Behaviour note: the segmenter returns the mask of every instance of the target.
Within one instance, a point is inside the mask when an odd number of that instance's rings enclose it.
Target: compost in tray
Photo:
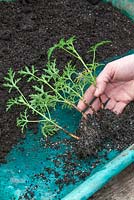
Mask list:
[[[6,89],[4,89],[2,85],[4,82],[4,77],[11,65],[16,71],[25,65],[31,66],[32,64],[42,69],[46,63],[47,57],[47,50],[62,37],[67,38],[74,35],[78,38],[78,48],[82,55],[85,55],[85,49],[87,49],[87,44],[91,45],[102,40],[107,39],[112,41],[112,45],[110,46],[103,47],[103,51],[100,50],[97,55],[98,61],[111,57],[122,54],[133,48],[134,33],[133,32],[133,25],[131,21],[111,6],[107,4],[100,3],[94,6],[85,0],[65,1],[60,0],[47,2],[43,0],[39,1],[30,1],[30,4],[22,4],[17,1],[8,3],[0,2],[0,43],[0,84],[0,95],[1,99],[0,116],[0,131],[1,135],[0,139],[1,147],[0,149],[1,153],[0,161],[4,163],[4,158],[14,144],[16,144],[19,138],[24,136],[16,126],[16,118],[19,114],[21,110],[18,108],[10,112],[5,112],[8,95]],[[66,62],[67,58],[62,56],[59,51],[58,55],[59,59],[63,63],[59,67],[62,71],[62,67]],[[30,89],[26,87],[25,94]],[[89,55],[86,55],[88,60]],[[25,85],[25,82],[22,87]]]
[[[109,5],[101,3],[94,6],[87,1],[67,1],[60,0],[47,2],[43,1],[34,1],[29,4],[21,4],[18,2],[8,3],[1,3],[0,10],[1,28],[0,37],[1,42],[0,59],[1,71],[0,78],[1,114],[0,126],[1,134],[1,162],[4,162],[5,157],[12,147],[22,136],[19,129],[16,128],[16,118],[21,110],[18,108],[11,112],[5,113],[6,102],[8,97],[6,90],[2,86],[7,69],[12,66],[16,71],[25,65],[29,66],[33,64],[42,70],[47,60],[46,56],[48,48],[58,41],[62,37],[66,38],[75,34],[78,39],[77,46],[82,55],[85,55],[85,59],[89,60],[89,55],[84,52],[87,47],[87,43],[92,45],[104,39],[112,41],[112,45],[104,47],[96,57],[100,60],[123,54],[133,47],[134,36],[132,22]],[[117,154],[117,151],[111,152],[111,147],[101,153],[95,158],[88,160],[79,159],[76,157],[75,142],[67,139],[61,137],[55,138],[58,141],[48,141],[47,145],[44,147],[45,142],[41,135],[31,133],[26,140],[20,142],[7,158],[7,165],[1,165],[1,171],[3,178],[1,190],[1,196],[10,194],[15,195],[21,199],[27,199],[44,196],[44,182],[46,182],[47,194],[45,190],[45,195],[54,198],[54,192],[56,190],[57,199],[66,194],[62,191],[70,192],[72,188],[75,181],[76,186],[90,174],[94,173],[99,162],[103,165]],[[59,67],[61,71],[68,58],[60,53],[57,53],[59,60],[63,62]],[[68,116],[60,111],[57,115],[61,114],[64,122],[67,122],[62,116]],[[76,179],[73,179],[69,170],[76,174]],[[117,116],[112,118],[114,125],[117,121]],[[54,187],[54,191],[51,191],[50,186],[53,181]],[[26,86],[25,95],[30,91]],[[131,129],[127,137],[131,138]],[[45,157],[48,152],[51,153],[49,157]],[[79,120],[75,115],[74,122]],[[37,154],[41,151],[40,146],[44,154]],[[106,112],[106,115],[113,116],[112,114]],[[97,120],[96,115],[94,117],[95,123]],[[92,124],[93,121],[90,117],[89,120]],[[47,162],[51,167],[46,167]],[[22,83],[22,89],[26,83]],[[121,136],[117,130],[117,136]],[[29,158],[33,159],[29,164]],[[123,141],[119,146],[122,148]],[[100,114],[105,115],[101,110]],[[126,123],[125,118],[121,119]],[[128,115],[127,111],[124,117]],[[108,118],[110,123],[111,118]],[[105,124],[105,119],[104,122],[103,127]],[[126,126],[124,129],[127,130]]]

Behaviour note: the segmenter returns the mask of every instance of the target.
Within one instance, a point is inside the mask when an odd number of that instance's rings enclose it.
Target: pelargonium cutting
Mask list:
[[[92,53],[93,57],[91,63],[86,63],[79,53],[75,47],[75,37],[72,37],[67,40],[63,39],[63,38],[56,44],[48,50],[48,61],[46,66],[41,74],[42,75],[38,75],[38,69],[34,66],[29,67],[27,66],[17,72],[14,72],[11,67],[8,72],[6,77],[4,77],[5,81],[4,85],[10,93],[14,90],[16,91],[16,96],[8,100],[7,105],[7,112],[14,106],[23,106],[24,110],[17,119],[17,126],[20,127],[22,132],[27,128],[28,123],[42,123],[42,132],[45,137],[54,135],[58,130],[62,130],[67,134],[76,139],[80,138],[73,133],[68,130],[64,129],[56,120],[52,118],[51,113],[59,104],[62,105],[62,108],[66,107],[70,109],[75,109],[82,114],[85,119],[86,117],[85,113],[80,111],[77,106],[78,100],[81,99],[87,105],[94,109],[84,101],[83,96],[86,89],[90,84],[96,84],[96,76],[95,74],[96,68],[102,65],[96,61],[96,54],[97,48],[101,46],[110,42],[111,41],[102,41],[89,48],[89,53]],[[52,58],[52,53],[57,49],[61,49],[71,56],[75,59],[79,60],[82,66],[82,70],[80,71],[77,70],[75,65],[72,64],[72,60],[69,60],[64,68],[64,69],[61,75],[56,63],[56,58]],[[20,83],[24,77],[27,83],[31,82],[35,83],[32,86],[34,92],[27,95],[27,98],[21,89]],[[29,111],[32,111],[32,114],[37,116],[37,120],[30,120]]]

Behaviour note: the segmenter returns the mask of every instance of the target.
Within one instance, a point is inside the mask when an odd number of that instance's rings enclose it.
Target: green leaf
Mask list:
[[[46,73],[42,75],[43,79],[45,78],[45,79],[48,83],[52,78],[55,82],[59,77],[59,70],[56,66],[56,59],[54,59],[54,60],[50,62],[51,61],[48,61],[47,66],[48,67],[42,70]]]
[[[7,76],[8,77],[4,77],[5,80],[11,83],[13,82],[15,75],[15,71],[14,73],[11,67],[8,71]]]
[[[42,94],[45,93],[44,88],[44,86],[42,84],[40,87],[36,85],[31,86],[34,88],[36,92],[38,92]]]
[[[76,41],[76,37],[74,36],[70,37],[66,42],[66,45],[71,45]]]
[[[55,44],[53,47],[49,48],[48,53],[47,51],[48,59],[49,61],[51,57],[53,52],[54,52],[54,50],[59,48],[60,49],[64,48],[64,47],[70,50],[72,50],[72,46],[74,41],[76,40],[74,35],[73,37],[71,37],[67,40],[63,39],[65,38],[60,39],[59,43]]]
[[[13,85],[8,83],[4,83],[3,86],[7,88],[9,88],[8,91],[10,93],[14,87]]]
[[[66,40],[65,42],[64,38],[62,38],[57,45],[58,47],[59,48],[63,48],[66,44]]]
[[[11,107],[18,105],[25,105],[25,102],[22,96],[17,96],[19,97],[12,98],[7,101],[7,106],[6,110],[7,112],[10,108],[11,110]]]
[[[35,73],[39,71],[36,69],[35,68],[33,65],[30,67],[25,66],[24,69],[20,70],[18,73],[24,77],[28,76],[26,77],[28,77],[27,82],[31,82],[32,80],[36,80],[35,74],[37,74]]]
[[[54,98],[54,95],[51,95],[47,92],[43,93],[38,93],[29,95],[30,99],[30,101],[29,101],[32,106],[32,108],[33,106],[35,110],[37,110],[43,114],[44,114],[48,113],[49,109],[53,109],[51,108],[55,109],[56,103],[56,98]],[[35,111],[32,112],[35,113]]]
[[[18,102],[18,98],[12,98],[8,100],[7,105],[6,111],[9,111],[7,110],[11,109],[11,107],[12,107],[19,104]]]
[[[90,47],[88,52],[91,52],[96,51],[97,48],[104,45],[111,43],[111,41],[109,40],[106,40],[102,41],[98,43],[97,43],[94,45]]]
[[[13,89],[14,89],[18,87],[18,85],[17,87],[18,82],[22,79],[20,78],[15,79],[15,73],[12,69],[11,67],[8,71],[6,78],[5,76],[4,79],[6,81],[3,85],[3,86],[8,88],[9,94],[12,90]]]
[[[56,133],[57,133],[58,130],[59,132],[59,128],[52,123],[52,122],[45,120],[43,124],[41,125],[41,129],[42,133],[45,137],[52,136]],[[51,120],[55,123],[57,122],[55,120]]]
[[[49,61],[54,51],[58,46],[56,43],[53,47],[49,48],[49,51],[48,49],[47,54],[48,59]]]
[[[27,109],[24,109],[26,110],[22,113],[20,113],[20,117],[18,118],[17,119],[17,126],[21,128],[22,134],[24,132],[25,128],[27,128],[28,121],[28,117],[29,117],[27,113]]]

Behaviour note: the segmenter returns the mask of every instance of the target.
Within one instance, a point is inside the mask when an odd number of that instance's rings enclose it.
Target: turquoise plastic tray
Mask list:
[[[77,164],[76,168],[73,169],[75,175],[75,172],[80,171],[81,173],[86,172],[86,173],[90,172],[90,176],[87,176],[85,181],[81,179],[76,175],[74,177],[74,183],[64,184],[62,188],[59,188],[56,183],[58,179],[62,180],[65,174],[64,167],[64,161],[63,157],[56,158],[56,155],[65,155],[66,151],[72,151],[69,145],[64,144],[64,141],[67,136],[63,132],[59,132],[55,137],[51,139],[52,144],[57,142],[57,148],[45,147],[45,142],[40,132],[40,127],[38,134],[33,134],[32,132],[28,132],[25,140],[21,140],[19,144],[15,147],[12,150],[7,157],[7,164],[0,164],[0,200],[17,200],[21,199],[48,200],[56,200],[60,199],[71,200],[84,200],[91,196],[99,189],[108,181],[131,163],[133,162],[134,156],[134,146],[129,147],[126,151],[120,153],[114,150],[108,153],[107,154],[107,159],[105,159],[105,150],[99,153],[101,161],[93,170],[92,168],[97,159],[93,158],[89,158],[81,160],[75,155],[73,155],[73,160],[68,160]],[[61,110],[59,107],[54,114],[58,117],[62,125],[68,124],[72,131],[77,128],[80,117],[76,112],[68,110]],[[51,173],[46,169],[50,167],[53,171]],[[55,160],[55,158],[60,163],[57,167]],[[56,173],[61,174],[57,179]]]

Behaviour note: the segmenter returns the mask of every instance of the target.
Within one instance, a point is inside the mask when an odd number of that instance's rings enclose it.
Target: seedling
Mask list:
[[[80,112],[85,117],[85,113],[81,112],[76,106],[79,99],[83,100],[83,97],[85,90],[89,84],[96,84],[95,70],[100,65],[96,61],[96,49],[100,46],[110,42],[108,41],[103,41],[91,47],[89,51],[93,53],[93,59],[91,64],[86,64],[75,48],[74,45],[75,39],[76,38],[72,37],[68,40],[61,39],[59,43],[50,48],[48,52],[48,62],[45,69],[43,69],[43,73],[39,76],[38,71],[33,65],[31,68],[26,66],[21,70],[16,73],[10,68],[6,77],[5,78],[6,83],[3,85],[8,88],[9,94],[13,90],[17,90],[17,96],[8,100],[7,105],[7,111],[14,106],[24,106],[24,111],[17,120],[17,126],[21,127],[22,133],[26,127],[27,129],[27,123],[38,122],[42,124],[42,132],[45,137],[55,134],[59,129],[76,139],[80,138],[66,130],[57,123],[56,119],[53,119],[51,115],[51,111],[56,108],[57,105],[60,104],[64,107],[73,108]],[[60,72],[56,65],[56,59],[51,60],[52,52],[58,48],[62,49],[71,55],[76,58],[82,63],[83,69],[80,73],[77,71],[75,66],[72,63],[70,60],[66,65],[61,76]],[[20,88],[20,83],[25,76],[28,84],[30,82],[34,83],[33,88],[35,92],[32,94],[30,94],[26,97],[23,92]],[[31,110],[33,115],[37,115],[38,120],[30,120],[29,111]],[[87,104],[86,102],[83,103]]]

